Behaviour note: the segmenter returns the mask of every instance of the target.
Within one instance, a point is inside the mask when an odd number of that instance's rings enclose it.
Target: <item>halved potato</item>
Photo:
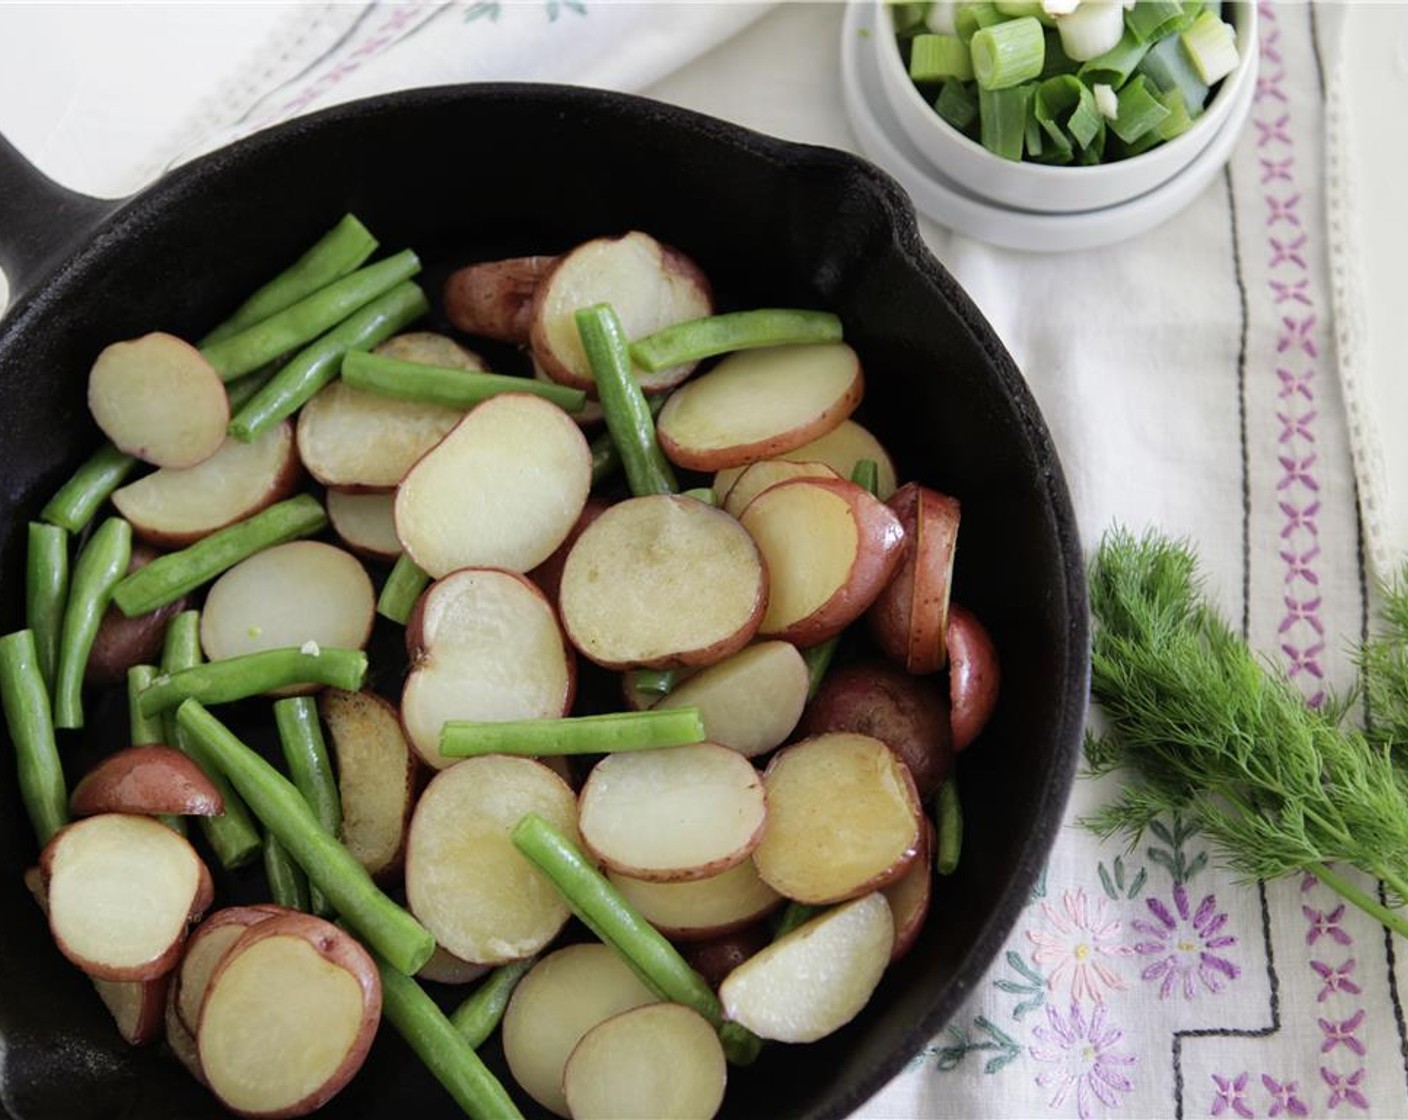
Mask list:
[[[560,606],[564,627],[575,646],[590,659],[610,669],[643,666],[662,668],[713,663],[737,651],[751,639],[762,618],[768,595],[767,573],[757,546],[734,518],[704,503],[676,495],[654,495],[620,501],[587,527],[569,553],[562,576]]]
[[[920,849],[915,859],[901,877],[885,887],[882,892],[889,904],[894,922],[895,938],[890,960],[897,960],[909,952],[918,938],[929,912],[934,872],[933,858],[935,844],[934,825],[926,818],[921,832],[922,838]]]
[[[457,760],[442,757],[439,746],[442,724],[451,719],[488,721],[561,717],[569,711],[575,690],[575,658],[566,645],[556,615],[543,593],[524,576],[498,569],[465,568],[437,581],[421,596],[407,624],[407,642],[412,664],[401,697],[401,720],[415,752],[429,765],[440,769]]]
[[[952,576],[961,507],[956,499],[916,483],[908,483],[893,494],[888,503],[904,527],[907,541],[904,558],[891,581],[876,599],[868,614],[869,630],[884,653],[911,674],[920,675],[938,672],[946,662],[945,646]]]
[[[173,973],[173,1004],[180,1022],[193,1038],[199,1024],[200,1012],[211,977],[228,952],[250,927],[279,916],[295,912],[287,908],[271,904],[225,907],[208,915],[190,934],[179,966]]]
[[[610,869],[607,876],[627,900],[653,925],[671,940],[690,942],[712,939],[745,927],[757,921],[781,903],[781,896],[759,878],[754,862],[749,858],[711,877],[670,882],[656,882],[632,877]]]
[[[693,673],[653,706],[660,708],[698,706],[708,741],[726,746],[749,758],[766,753],[783,743],[793,731],[807,703],[809,676],[806,663],[794,645],[779,641],[764,641],[746,647],[727,658]]]
[[[129,747],[105,757],[80,779],[70,796],[70,811],[75,816],[89,816],[111,812],[157,816],[165,814],[215,816],[225,812],[222,795],[196,763],[178,749],[158,744]]]
[[[547,559],[526,574],[541,589],[556,609],[558,604],[563,570],[572,547],[585,529],[611,506],[611,502],[601,497],[591,496],[587,500],[577,520],[562,543]]]
[[[671,748],[610,754],[593,768],[580,797],[578,823],[585,846],[602,864],[635,878],[664,882],[708,878],[744,861],[757,844],[767,815],[761,779],[749,761],[733,750],[707,742]]]
[[[512,1076],[531,1098],[561,1117],[570,1115],[561,1080],[567,1060],[580,1039],[593,1027],[620,1012],[655,1003],[659,998],[644,984],[614,950],[599,942],[574,944],[545,956],[524,976],[513,993],[501,1024],[505,1058]]]
[[[175,983],[168,984],[163,1023],[165,1031],[166,1042],[172,1053],[198,1083],[205,1085],[205,1078],[200,1066],[198,1049],[194,1033],[181,1019],[176,1009],[175,992]]]
[[[114,491],[111,499],[118,512],[132,524],[135,535],[159,547],[182,548],[217,530],[247,518],[293,493],[301,473],[292,423],[286,421],[272,427],[250,443],[228,437],[210,457],[188,468],[163,467]]]
[[[469,334],[512,343],[522,343],[528,340],[534,298],[541,280],[550,270],[557,258],[552,256],[528,256],[472,264],[456,270],[446,280],[442,294],[446,317],[455,328]]]
[[[456,985],[469,983],[483,976],[490,970],[490,966],[464,961],[450,953],[441,946],[437,946],[434,952],[416,974],[419,979],[443,984]]]
[[[162,1032],[171,973],[153,979],[142,981],[113,981],[94,978],[92,982],[95,990],[113,1018],[120,1034],[130,1045],[141,1046],[153,1042]]]
[[[408,838],[405,879],[409,908],[445,949],[466,962],[494,965],[532,955],[549,943],[566,922],[570,912],[554,886],[514,847],[509,834],[523,816],[534,811],[571,839],[577,840],[576,799],[565,783],[550,769],[530,759],[493,755],[468,759],[438,774],[427,786],[414,811]]]
[[[401,553],[401,545],[395,531],[394,512],[394,492],[361,492],[329,490],[326,496],[326,508],[331,526],[349,549],[360,556],[383,561],[394,561]]]
[[[1000,687],[1000,661],[991,635],[978,617],[956,602],[950,606],[947,634],[952,718],[953,750],[957,752],[967,747],[985,727],[995,709]]]
[[[754,497],[771,486],[791,478],[804,477],[841,478],[834,470],[822,463],[808,462],[794,462],[784,459],[765,459],[747,465],[732,481],[725,494],[716,493],[716,500],[725,511],[738,518]],[[726,473],[721,470],[716,477],[716,483]]]
[[[230,414],[225,388],[213,366],[190,344],[165,332],[153,332],[136,339],[110,344],[100,353],[91,370],[88,385],[88,405],[96,424],[118,449],[159,467],[190,468],[214,455],[225,440]]]
[[[834,428],[858,406],[864,393],[864,381],[858,356],[847,344],[840,342],[769,347],[735,352],[704,374],[674,392],[661,410],[656,427],[661,449],[676,465],[705,472],[771,458],[798,448]]]
[[[892,511],[858,485],[844,480],[797,478],[774,485],[757,496],[743,512],[739,522],[755,540],[765,560],[769,576],[769,602],[758,631],[761,635],[786,640],[803,647],[817,644],[837,634],[866,611],[891,578],[903,556],[904,531]]]
[[[533,357],[552,380],[588,391],[596,385],[576,330],[575,311],[602,302],[613,305],[629,340],[641,338],[667,326],[712,314],[713,304],[709,283],[695,262],[676,249],[666,246],[643,232],[634,231],[619,237],[602,237],[584,243],[558,258],[550,272],[540,281],[534,303],[529,336]],[[644,392],[664,392],[687,378],[697,364],[692,362],[651,374],[635,371]]]
[[[868,459],[877,463],[877,497],[886,502],[897,486],[896,472],[892,457],[871,432],[853,419],[846,419],[829,432],[797,448],[773,457],[789,461],[822,463],[832,468],[841,478],[850,479],[856,466],[860,461]],[[746,467],[723,468],[716,476],[714,482],[716,493],[725,494]]]
[[[694,970],[716,991],[724,979],[741,964],[772,943],[773,935],[767,922],[761,921],[697,942],[684,942],[679,945],[681,954]]]
[[[410,470],[397,490],[395,513],[397,533],[406,551],[424,571],[437,579],[460,567],[493,566],[524,573],[545,561],[567,536],[583,509],[591,486],[591,452],[576,423],[558,406],[531,394],[507,393],[482,402]]]
[[[753,857],[761,878],[785,897],[816,906],[845,900],[882,887],[899,877],[919,853],[923,817],[913,780],[903,762],[880,740],[861,734],[837,732],[812,737],[777,753],[764,775],[769,820]]]

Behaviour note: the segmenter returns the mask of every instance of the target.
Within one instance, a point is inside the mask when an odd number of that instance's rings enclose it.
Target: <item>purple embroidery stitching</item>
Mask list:
[[[1302,910],[1304,916],[1311,926],[1306,935],[1306,945],[1314,945],[1323,935],[1341,945],[1350,945],[1353,939],[1339,924],[1345,913],[1346,905],[1342,902],[1327,914],[1303,905]]]
[[[1159,984],[1159,999],[1165,999],[1178,990],[1186,1001],[1197,997],[1199,981],[1208,992],[1215,994],[1223,990],[1227,982],[1240,977],[1240,967],[1217,952],[1237,944],[1235,936],[1221,932],[1228,921],[1226,913],[1217,911],[1215,897],[1210,894],[1204,897],[1195,912],[1191,911],[1186,889],[1183,884],[1175,884],[1173,891],[1173,912],[1158,898],[1146,898],[1146,905],[1156,921],[1134,919],[1132,927],[1147,938],[1134,946],[1135,953],[1151,959],[1141,973],[1141,979]]]
[[[1210,1075],[1217,1088],[1217,1095],[1210,1109],[1210,1114],[1215,1117],[1220,1116],[1230,1108],[1237,1116],[1249,1120],[1254,1116],[1254,1112],[1244,1099],[1244,1095],[1250,1075],[1244,1071],[1233,1079],[1222,1077],[1216,1074]]]
[[[1366,1049],[1363,1043],[1354,1035],[1366,1016],[1365,1008],[1360,1008],[1351,1018],[1338,1022],[1322,1018],[1318,1019],[1318,1024],[1325,1037],[1321,1047],[1321,1053],[1328,1053],[1342,1045],[1361,1057],[1365,1055]]]
[[[1057,1067],[1037,1074],[1035,1082],[1043,1088],[1054,1089],[1048,1107],[1059,1108],[1075,1090],[1078,1115],[1083,1120],[1089,1120],[1093,1103],[1097,1101],[1111,1108],[1119,1106],[1121,1094],[1132,1092],[1133,1084],[1121,1070],[1137,1063],[1135,1056],[1114,1049],[1123,1037],[1123,1031],[1113,1026],[1105,1027],[1107,1005],[1095,1004],[1087,1021],[1079,1005],[1072,1005],[1068,1016],[1063,1016],[1051,1005],[1046,1006],[1048,1024],[1033,1026],[1033,1034],[1040,1042],[1029,1049],[1034,1060]]]
[[[1317,997],[1317,1002],[1323,1002],[1332,994],[1342,992],[1353,994],[1361,994],[1361,988],[1348,977],[1356,965],[1356,958],[1350,958],[1337,968],[1323,962],[1314,960],[1310,962],[1311,969],[1319,975],[1325,983]]]
[[[1369,1101],[1359,1087],[1365,1078],[1366,1070],[1362,1067],[1346,1077],[1322,1066],[1319,1071],[1322,1078],[1331,1090],[1327,1104],[1327,1108],[1336,1108],[1346,1102],[1361,1110],[1368,1110]]]
[[[1302,1117],[1308,1115],[1307,1106],[1295,1095],[1298,1087],[1295,1081],[1278,1082],[1263,1072],[1261,1079],[1263,1085],[1273,1100],[1266,1114],[1272,1118],[1285,1114]]]

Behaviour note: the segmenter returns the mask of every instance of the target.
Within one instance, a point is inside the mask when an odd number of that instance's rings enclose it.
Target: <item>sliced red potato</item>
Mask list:
[[[182,548],[215,531],[245,519],[294,492],[301,473],[292,423],[287,421],[273,427],[248,444],[228,437],[210,457],[189,468],[162,468],[114,491],[112,501],[119,513],[131,523],[137,536],[159,547]]]
[[[720,986],[719,994],[726,1016],[766,1040],[794,1043],[814,1041],[830,1034],[852,1020],[868,1002],[889,963],[894,942],[894,924],[888,903],[880,893],[870,893],[826,912],[783,937],[739,966]]]
[[[628,339],[637,339],[674,324],[713,314],[710,285],[699,267],[686,255],[636,230],[619,237],[602,237],[583,243],[561,257],[540,282],[534,302],[529,337],[534,358],[554,381],[590,391],[596,386],[577,331],[575,311],[603,302],[614,306]],[[665,392],[687,378],[697,364],[692,362],[651,374],[635,371],[642,388],[647,393]]]
[[[129,669],[135,665],[155,663],[160,657],[169,620],[187,607],[188,599],[182,596],[170,603],[151,611],[130,617],[114,604],[108,605],[102,617],[84,669],[84,684],[95,687],[104,687],[124,682]],[[136,571],[157,557],[159,553],[148,545],[140,543],[133,547],[128,572]]]
[[[542,563],[526,574],[544,593],[556,610],[559,600],[562,575],[568,555],[581,533],[613,503],[603,498],[593,496],[588,498],[577,520],[560,546]]]
[[[995,645],[988,630],[974,613],[954,602],[950,608],[947,636],[952,717],[953,750],[958,751],[968,746],[985,727],[995,709],[1000,688],[1000,664]]]
[[[635,878],[663,882],[708,878],[744,861],[759,841],[767,815],[761,778],[750,762],[737,752],[710,742],[664,749],[624,752],[607,756],[594,767],[581,793],[578,823],[584,844],[602,864]]]
[[[949,701],[939,681],[914,677],[877,658],[830,669],[797,725],[800,736],[814,736],[824,732],[847,731],[873,736],[887,744],[908,766],[922,802],[930,799],[950,772],[953,751]]]
[[[460,567],[493,566],[523,573],[544,562],[565,539],[583,510],[591,485],[591,452],[577,425],[562,409],[540,397],[510,392],[481,403],[411,469],[398,488],[395,505],[396,529],[405,550],[422,569],[437,579]]]
[[[778,456],[803,445],[833,429],[861,403],[865,385],[857,354],[847,344],[838,342],[770,347],[736,352],[671,395],[659,415],[656,427],[661,449],[676,465],[702,471],[713,471]]]
[[[752,859],[745,860],[708,878],[669,882],[652,881],[631,877],[614,870],[607,870],[608,878],[641,915],[671,940],[692,942],[713,939],[755,923],[781,902],[781,896],[759,878]]]
[[[905,529],[907,543],[904,558],[894,577],[877,598],[868,614],[869,630],[883,652],[911,674],[921,675],[938,672],[946,662],[945,644],[952,575],[961,507],[956,499],[915,483],[908,483],[894,493],[888,503]]]
[[[724,979],[736,968],[772,942],[772,933],[766,922],[758,922],[703,941],[682,943],[679,947],[681,954],[694,970],[716,991]]]
[[[385,561],[394,561],[401,552],[401,545],[395,531],[394,512],[394,492],[360,492],[329,490],[326,496],[327,514],[334,530],[351,551],[363,557]]]
[[[604,418],[604,413],[598,400],[588,398],[580,411],[571,413],[573,419],[581,427],[589,427],[600,424]],[[532,364],[534,379],[540,382],[556,383],[535,360]]]
[[[214,455],[224,443],[230,416],[225,388],[213,366],[191,344],[164,332],[153,332],[136,339],[111,344],[100,353],[91,370],[88,385],[88,405],[96,424],[118,449],[159,467],[190,468]]]
[[[762,552],[769,575],[769,601],[758,634],[809,647],[833,637],[863,613],[885,587],[903,557],[904,531],[892,511],[860,486],[844,480],[800,478],[776,484],[756,497],[739,518]]]
[[[573,944],[545,956],[522,978],[512,996],[502,1021],[502,1041],[508,1068],[516,1081],[530,1097],[560,1117],[570,1116],[562,1084],[564,1068],[573,1049],[590,1029],[618,1013],[657,1002],[658,997],[642,982],[615,951],[602,943]]]
[[[111,980],[149,980],[170,971],[178,963],[189,923],[197,919],[211,901],[214,889],[207,867],[186,839],[150,817],[111,813],[79,819],[54,835],[39,856],[48,899],[50,929],[62,954],[90,976]]]
[[[570,912],[555,888],[513,846],[509,832],[527,812],[535,812],[573,840],[577,839],[576,800],[569,787],[550,769],[530,759],[493,755],[468,759],[438,774],[423,791],[411,821],[406,858],[405,883],[409,908],[447,951],[468,962],[494,965],[532,955],[549,943],[565,924]]]
[[[265,549],[230,568],[210,586],[200,620],[201,644],[209,660],[218,660],[276,648],[301,647],[310,642],[326,648],[362,649],[370,637],[375,608],[375,592],[362,563],[345,550],[317,541],[295,541]],[[299,686],[279,691],[284,695],[312,689]]]
[[[178,1060],[198,1083],[205,1085],[205,1079],[200,1067],[199,1055],[194,1032],[187,1027],[181,1019],[177,1011],[175,997],[176,987],[173,983],[168,985],[163,1022],[167,1045]]]
[[[351,387],[336,379],[314,396],[300,411],[297,433],[298,449],[303,463],[316,479],[332,487],[384,489],[396,486],[416,462],[451,431],[465,415],[460,409],[394,398]],[[377,347],[374,353],[398,359],[473,371],[485,369],[481,359],[449,338],[427,332],[414,332],[396,337]]]
[[[901,877],[884,888],[882,892],[890,907],[894,923],[894,944],[891,956],[892,962],[904,956],[916,942],[929,912],[932,893],[933,873],[934,827],[926,817],[921,833],[923,838],[919,853]]]
[[[526,577],[499,569],[465,568],[435,582],[419,600],[406,627],[412,664],[401,697],[401,721],[416,753],[431,766],[441,769],[455,761],[439,754],[440,732],[447,719],[491,721],[561,717],[570,709],[575,689],[575,663],[549,601]]]
[[[716,494],[716,499],[724,510],[736,517],[740,516],[743,510],[759,493],[780,482],[799,477],[841,478],[834,470],[824,464],[812,462],[794,462],[783,459],[764,459],[748,465],[734,478],[725,495]]]
[[[891,456],[870,431],[854,420],[846,419],[829,432],[797,448],[773,457],[789,461],[822,463],[832,468],[842,478],[849,479],[859,461],[869,459],[877,464],[877,497],[886,502],[896,489],[896,471]],[[746,467],[723,468],[714,478],[715,493],[725,494]]]
[[[792,733],[806,705],[809,680],[807,665],[795,646],[782,641],[767,641],[748,646],[731,656],[693,674],[653,706],[660,708],[698,706],[707,739],[732,749],[749,758],[768,752],[783,743]]]
[[[882,887],[899,877],[918,854],[923,820],[917,793],[907,767],[882,741],[865,735],[837,731],[807,739],[777,753],[764,775],[769,820],[753,857],[761,878],[786,898],[809,904],[825,904],[852,898]]]
[[[473,264],[458,269],[448,277],[443,287],[442,300],[446,316],[453,327],[466,333],[509,343],[523,343],[528,340],[534,299],[540,282],[558,259],[552,256],[528,256]]]
[[[564,626],[574,645],[590,659],[608,668],[652,667],[663,668],[714,663],[739,650],[751,639],[761,621],[768,596],[767,574],[758,547],[734,518],[702,502],[672,495],[657,495],[624,500],[606,511],[583,532],[567,558],[562,578],[560,606]]]
[[[190,1035],[194,1036],[200,1020],[200,1011],[212,976],[227,954],[251,926],[294,912],[282,906],[258,904],[223,908],[210,914],[191,933],[187,941],[179,967],[174,971],[173,990],[174,1005],[179,1021]]]
[[[459,985],[469,983],[483,976],[490,970],[490,966],[464,961],[442,947],[437,946],[433,954],[416,974],[419,979],[432,982],[453,985]]]
[[[195,762],[176,748],[153,744],[126,748],[104,758],[81,778],[70,796],[70,811],[77,817],[108,813],[124,813],[157,816],[162,814],[216,816],[224,812],[224,801],[219,791]]]
[[[377,694],[328,689],[320,698],[320,712],[328,731],[335,760],[342,811],[340,840],[371,876],[382,879],[399,871],[415,792],[415,757],[404,735],[397,710]]]
[[[572,1120],[711,1120],[722,1104],[726,1083],[726,1059],[717,1032],[696,1010],[677,1003],[657,1003],[622,1012],[588,1031],[573,1050],[564,1069],[563,1088]]]
[[[370,955],[350,934],[314,915],[289,914],[250,927],[214,970],[203,1002],[196,1036],[200,1063],[210,1090],[228,1107],[246,1116],[283,1117],[303,1115],[322,1106],[344,1087],[362,1065],[378,1027],[382,1002],[379,970]]]

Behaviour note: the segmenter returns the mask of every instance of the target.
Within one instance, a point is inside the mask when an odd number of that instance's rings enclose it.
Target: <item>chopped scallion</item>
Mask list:
[[[1181,91],[1189,116],[1195,118],[1200,115],[1208,97],[1209,87],[1201,78],[1179,36],[1171,36],[1152,46],[1137,67],[1136,72],[1145,75],[1150,83],[1159,90],[1164,92],[1177,88]]]
[[[994,4],[987,0],[971,0],[971,2],[961,2],[956,9],[954,19],[955,31],[964,42],[970,42],[976,32],[1001,21],[1003,17]]]
[[[1176,0],[1140,0],[1124,13],[1124,22],[1129,31],[1141,42],[1147,43],[1156,41],[1165,35],[1183,16],[1183,6]]]
[[[966,132],[978,117],[978,101],[970,86],[958,80],[950,79],[944,83],[934,104],[935,109],[941,118],[957,129]]]
[[[1170,110],[1162,104],[1150,89],[1141,74],[1130,81],[1118,93],[1118,112],[1110,127],[1124,143],[1131,144],[1158,126],[1170,116]]]
[[[1189,28],[1179,36],[1201,79],[1210,86],[1235,70],[1240,61],[1233,28],[1210,12],[1202,12]]]
[[[1045,39],[1041,23],[1029,16],[1010,20],[981,29],[973,36],[970,47],[975,78],[981,90],[996,91],[1011,89],[1038,77],[1042,70],[1045,52]]]
[[[1027,113],[1034,86],[1029,84],[1008,89],[990,90],[979,87],[980,127],[980,141],[988,150],[1001,157],[1013,160],[1021,160],[1025,140]]]
[[[1106,83],[1116,90],[1122,86],[1139,65],[1151,48],[1149,43],[1139,41],[1126,29],[1118,43],[1111,49],[1081,64],[1077,74],[1089,84]]]
[[[939,82],[952,78],[968,80],[975,76],[969,47],[955,35],[921,34],[913,38],[909,66],[910,78],[917,83]]]

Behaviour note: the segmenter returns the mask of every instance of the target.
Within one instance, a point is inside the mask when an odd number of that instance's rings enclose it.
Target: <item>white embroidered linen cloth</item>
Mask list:
[[[1327,144],[1326,125],[1341,29],[1316,5],[1263,3],[1260,79],[1251,118],[1226,172],[1175,220],[1135,240],[1100,250],[1056,256],[1009,253],[924,223],[927,241],[987,314],[1034,388],[1060,451],[1087,547],[1111,524],[1156,525],[1198,545],[1212,591],[1233,621],[1314,700],[1353,680],[1349,651],[1373,620],[1373,574],[1361,531],[1348,414],[1338,375],[1334,261],[1357,258],[1362,231],[1344,229],[1324,168],[1343,153],[1343,129]],[[1312,881],[1241,885],[1216,868],[1204,840],[1172,819],[1134,850],[1097,842],[1075,823],[1109,788],[1080,780],[1047,871],[988,975],[948,1027],[858,1117],[1408,1117],[1405,945]],[[844,118],[837,70],[841,5],[613,5],[584,0],[528,0],[516,4],[211,6],[204,26],[184,7],[165,9],[164,24],[138,6],[0,9],[0,128],[48,172],[77,189],[120,195],[171,163],[282,116],[398,86],[497,77],[582,82],[646,93],[789,138],[857,150]],[[168,66],[166,87],[120,61],[128,47]],[[44,36],[71,66],[37,62],[15,36]],[[195,50],[173,63],[147,37]],[[1366,396],[1354,408],[1382,411]]]

